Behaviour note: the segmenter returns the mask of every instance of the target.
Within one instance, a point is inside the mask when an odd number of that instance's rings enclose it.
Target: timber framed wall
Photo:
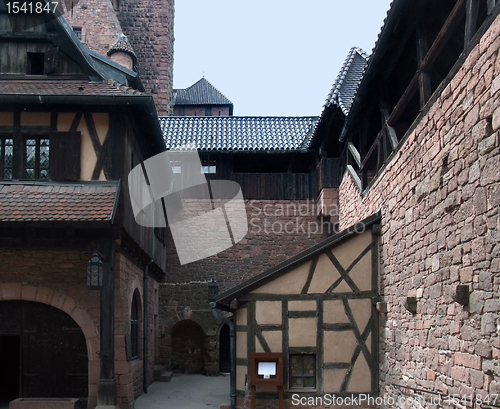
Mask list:
[[[315,246],[312,251],[300,253],[283,267],[272,268],[266,278],[264,273],[252,280],[237,287],[234,292],[228,291],[220,296],[226,302],[233,298],[237,299],[238,307],[235,313],[236,335],[236,383],[239,407],[250,407],[249,391],[250,357],[253,352],[283,353],[284,360],[285,396],[286,405],[290,404],[293,396],[306,397],[320,397],[327,393],[339,396],[357,396],[361,393],[378,396],[378,313],[375,307],[378,297],[378,224],[361,224],[360,230],[335,243],[335,236]],[[277,387],[258,387],[256,393],[257,405],[270,408],[277,400]]]

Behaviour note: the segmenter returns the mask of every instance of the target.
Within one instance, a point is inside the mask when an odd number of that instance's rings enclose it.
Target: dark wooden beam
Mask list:
[[[429,71],[433,63],[438,57],[448,41],[452,36],[456,27],[458,26],[465,12],[465,0],[458,0],[434,41],[422,62],[419,68],[423,71]]]
[[[349,151],[356,162],[359,168],[361,168],[361,158],[360,154],[354,145],[350,140],[347,144]]]
[[[382,119],[383,123],[383,127],[385,130],[387,134],[392,150],[396,149],[398,145],[398,140],[397,135],[393,127],[389,125],[388,120],[390,116],[389,113],[388,109],[383,105],[382,104],[381,111]]]
[[[479,0],[466,0],[466,20],[465,29],[464,48],[466,48],[470,42],[476,31],[477,27],[477,22],[479,6]]]
[[[412,79],[391,113],[387,121],[388,124],[391,125],[397,122],[399,118],[404,111],[413,96],[418,89],[419,79],[419,73],[417,72]]]
[[[420,68],[428,52],[427,33],[425,25],[426,19],[422,17],[425,12],[426,11],[421,8],[419,13],[421,18],[417,24],[417,57],[418,65]],[[431,82],[429,73],[427,71],[420,69],[419,74],[419,84],[420,106],[421,110],[425,106],[431,95]]]
[[[492,12],[495,6],[496,0],[487,0],[487,13],[489,16]]]

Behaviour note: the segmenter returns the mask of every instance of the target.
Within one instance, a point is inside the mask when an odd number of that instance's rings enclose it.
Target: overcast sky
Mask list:
[[[359,46],[370,55],[389,7],[390,0],[275,0],[219,0],[215,1],[195,0],[175,0],[175,13],[174,88],[187,88],[203,76],[234,103],[234,115],[276,115],[285,116],[320,115],[324,101],[351,47]]]

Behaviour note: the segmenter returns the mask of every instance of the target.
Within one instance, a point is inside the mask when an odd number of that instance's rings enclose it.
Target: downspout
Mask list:
[[[143,352],[143,392],[146,393],[148,392],[148,338],[148,305],[149,265],[154,262],[151,260],[146,266],[144,270],[143,284],[144,292],[143,303],[144,307],[143,312],[143,339],[144,345]]]
[[[235,330],[234,323],[230,320],[221,316],[216,308],[217,302],[209,302],[212,309],[212,313],[215,318],[222,321],[229,326],[230,342],[230,363],[231,367],[230,374],[230,389],[231,409],[236,409],[236,363],[235,334]]]

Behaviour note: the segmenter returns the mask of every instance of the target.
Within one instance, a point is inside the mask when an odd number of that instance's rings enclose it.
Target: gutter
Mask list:
[[[221,316],[217,308],[220,306],[215,302],[210,302],[210,306],[212,310],[212,315],[218,320],[222,321],[228,325],[230,330],[230,363],[231,367],[230,374],[230,395],[231,409],[236,409],[236,357],[235,334],[235,328],[234,323],[230,320]]]

